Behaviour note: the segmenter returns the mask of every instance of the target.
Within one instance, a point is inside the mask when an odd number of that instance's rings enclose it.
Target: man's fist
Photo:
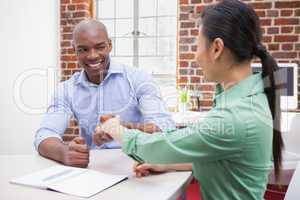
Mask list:
[[[85,139],[81,137],[75,137],[67,146],[67,147],[64,152],[63,157],[63,163],[66,165],[77,167],[82,167],[84,168],[88,166],[89,162],[89,150],[86,143]]]

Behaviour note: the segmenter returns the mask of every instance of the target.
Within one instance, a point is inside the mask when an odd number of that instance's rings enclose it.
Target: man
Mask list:
[[[112,61],[109,55],[112,49],[112,45],[107,33],[105,26],[100,22],[95,20],[84,20],[75,27],[73,33],[73,46],[77,57],[78,63],[83,69],[80,73],[76,73],[67,81],[60,83],[59,87],[55,94],[51,103],[36,134],[34,143],[37,150],[41,155],[67,165],[81,167],[86,167],[89,162],[89,148],[95,148],[97,144],[101,148],[115,148],[117,143],[111,142],[112,138],[104,137],[94,138],[95,143],[92,142],[92,136],[101,116],[108,114],[120,115],[123,125],[129,128],[142,130],[151,133],[173,128],[174,124],[166,110],[160,96],[159,91],[148,74]],[[73,139],[70,143],[66,144],[61,139],[63,134],[69,123],[71,117],[77,118],[80,129],[80,136]]]

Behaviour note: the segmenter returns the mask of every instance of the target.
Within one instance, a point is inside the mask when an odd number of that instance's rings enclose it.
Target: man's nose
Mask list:
[[[98,50],[92,49],[89,51],[88,58],[89,59],[94,59],[98,58],[99,54],[97,51]]]

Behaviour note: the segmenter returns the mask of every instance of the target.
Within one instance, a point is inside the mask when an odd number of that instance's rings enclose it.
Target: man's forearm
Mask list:
[[[161,129],[153,123],[122,123],[122,125],[129,129],[137,129],[147,133],[161,132]]]
[[[44,140],[39,144],[38,151],[42,156],[46,157],[59,162],[63,163],[64,161],[64,154],[66,151],[68,147],[62,141],[57,138],[51,137],[53,138],[48,138]]]

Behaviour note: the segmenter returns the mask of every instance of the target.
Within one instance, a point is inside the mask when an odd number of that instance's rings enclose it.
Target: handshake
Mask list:
[[[64,164],[69,166],[80,167],[87,167],[89,163],[89,149],[86,143],[85,138],[81,137],[76,137],[66,145],[63,145],[62,152],[59,156],[58,160]],[[101,125],[96,127],[93,134],[93,141],[96,145],[100,145],[106,142],[113,140],[113,139],[121,143],[121,133],[121,129],[119,117],[116,117],[112,115],[108,115],[100,117]]]
[[[159,131],[159,129],[151,124],[146,124],[146,127],[144,126],[139,127],[126,124],[124,122],[122,125],[118,116],[110,115],[105,115],[100,118],[101,124],[96,127],[93,134],[93,143],[99,146],[107,142],[114,140],[122,144],[122,137],[123,133],[126,128],[133,128],[145,130],[146,129],[148,133]],[[87,167],[89,163],[89,150],[86,144],[85,139],[80,137],[76,137],[67,145],[66,149],[67,150],[63,152],[63,156],[61,162],[66,165],[78,167]],[[136,163],[133,168],[133,172],[134,171],[138,177],[146,176],[153,172],[158,173],[169,171],[178,170],[183,171],[192,169],[192,164],[185,164],[163,165],[154,165],[147,163]]]
[[[104,115],[100,117],[100,120],[101,124],[96,127],[93,134],[93,143],[99,146],[107,142],[109,142],[113,140],[114,139],[118,142],[120,143],[121,142],[121,138],[117,136],[119,136],[120,130],[118,130],[120,127],[120,122],[119,117],[112,115]]]

